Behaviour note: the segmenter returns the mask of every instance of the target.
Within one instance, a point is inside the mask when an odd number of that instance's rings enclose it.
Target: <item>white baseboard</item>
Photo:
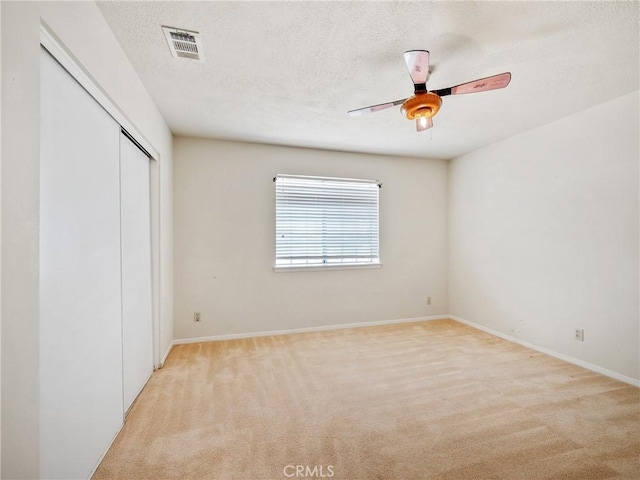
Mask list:
[[[344,324],[319,326],[280,330],[210,336],[191,338],[175,339],[165,354],[163,364],[174,345],[249,338],[314,332],[343,329],[407,323],[446,319],[451,319],[508,341],[515,343],[587,369],[634,386],[640,387],[640,380],[635,379],[604,368],[554,351],[525,341],[462,318],[454,315],[438,315],[434,316],[354,323]]]
[[[545,354],[579,366],[614,379],[630,384],[640,388],[640,380],[635,379],[604,368],[551,350],[525,341],[462,318],[454,315],[449,315],[448,318],[511,342],[518,344]]]
[[[175,343],[174,341],[169,344],[169,345],[162,358],[159,368],[162,368],[164,365],[168,356],[172,349]]]
[[[366,327],[386,325],[417,322],[446,319],[450,318],[449,315],[438,315],[436,316],[420,317],[390,320],[374,321],[343,324],[319,326],[280,330],[233,334],[180,339],[175,339],[171,345],[175,345],[215,341],[238,339],[280,335],[285,335],[297,333],[306,333],[342,329]]]

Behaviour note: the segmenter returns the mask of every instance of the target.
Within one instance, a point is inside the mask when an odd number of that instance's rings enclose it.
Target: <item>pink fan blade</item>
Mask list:
[[[418,132],[426,130],[433,127],[433,125],[432,118],[422,117],[418,117],[420,118],[416,118],[416,128]]]
[[[372,113],[382,110],[387,109],[401,104],[407,99],[397,100],[392,102],[386,103],[365,107],[358,109],[349,111],[348,114],[351,116],[360,116],[365,114]]]
[[[414,85],[425,84],[429,74],[429,52],[425,50],[411,50],[404,53],[405,62]]]
[[[498,89],[504,88],[509,85],[511,78],[511,74],[508,72],[497,75],[480,79],[453,87],[451,89],[451,94],[463,94],[488,91]]]

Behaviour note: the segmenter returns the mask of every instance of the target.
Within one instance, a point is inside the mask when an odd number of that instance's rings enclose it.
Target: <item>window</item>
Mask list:
[[[378,181],[335,178],[285,175],[278,175],[274,178],[276,194],[276,268],[347,266],[379,266],[379,223],[378,214],[380,185]]]

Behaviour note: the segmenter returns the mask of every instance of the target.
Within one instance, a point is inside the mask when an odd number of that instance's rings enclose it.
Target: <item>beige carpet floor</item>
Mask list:
[[[570,479],[575,480],[640,479],[640,389],[491,336],[451,320],[183,345],[173,349],[164,368],[156,371],[131,411],[126,424],[96,472],[93,479],[186,479],[282,480],[289,478],[331,478],[335,480],[492,480]]]

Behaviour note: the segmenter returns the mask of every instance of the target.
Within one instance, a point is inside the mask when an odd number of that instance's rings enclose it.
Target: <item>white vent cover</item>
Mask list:
[[[203,62],[204,58],[203,49],[200,34],[197,32],[163,26],[163,30],[172,55],[177,58],[184,58],[196,60]]]

